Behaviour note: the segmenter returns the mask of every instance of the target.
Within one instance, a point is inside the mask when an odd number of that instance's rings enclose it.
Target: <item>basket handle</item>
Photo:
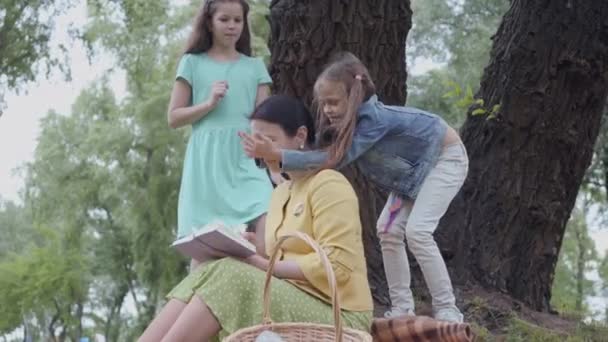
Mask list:
[[[270,316],[270,304],[271,300],[270,291],[270,284],[275,264],[277,260],[280,247],[284,241],[290,238],[297,238],[302,240],[312,248],[320,257],[326,272],[331,292],[332,305],[333,309],[336,341],[342,341],[342,330],[341,311],[338,298],[335,274],[327,256],[323,249],[309,236],[307,234],[299,232],[284,234],[278,239],[276,247],[274,248],[266,275],[263,297],[263,320],[265,324],[269,324],[272,322]]]

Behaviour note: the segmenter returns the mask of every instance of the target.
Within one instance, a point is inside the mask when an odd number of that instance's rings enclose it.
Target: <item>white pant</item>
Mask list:
[[[392,192],[378,220],[377,226],[383,258],[384,265],[393,311],[404,313],[410,310],[414,310],[415,305],[410,287],[411,278],[409,264],[405,248],[405,240],[420,266],[427,285],[431,293],[434,311],[446,308],[456,308],[452,285],[448,272],[433,235],[440,219],[444,215],[452,200],[460,189],[466,177],[468,170],[468,159],[464,145],[461,142],[444,147],[436,165],[430,172],[424,181],[415,202],[404,200],[400,209],[389,226],[390,208],[394,201],[400,199]]]

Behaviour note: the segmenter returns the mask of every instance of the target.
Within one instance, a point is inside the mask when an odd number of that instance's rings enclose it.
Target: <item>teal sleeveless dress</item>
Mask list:
[[[215,109],[193,124],[185,155],[178,204],[178,226],[177,237],[181,237],[208,223],[219,220],[231,225],[249,222],[266,212],[272,189],[271,183],[265,171],[257,167],[254,161],[246,156],[242,148],[238,132],[249,130],[248,117],[254,109],[258,85],[272,83],[262,59],[241,55],[237,61],[221,62],[212,59],[206,53],[201,54],[184,54],[179,63],[176,78],[186,81],[192,88],[192,106],[208,100],[213,82],[226,80],[228,84],[227,93]]]

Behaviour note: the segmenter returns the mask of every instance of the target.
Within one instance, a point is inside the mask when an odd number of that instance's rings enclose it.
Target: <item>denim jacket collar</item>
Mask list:
[[[378,101],[378,98],[376,94],[374,94],[366,101],[362,103],[359,109],[359,112],[366,112],[370,110],[375,107]]]

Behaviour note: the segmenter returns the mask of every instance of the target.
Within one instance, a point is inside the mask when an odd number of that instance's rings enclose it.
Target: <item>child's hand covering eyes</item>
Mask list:
[[[250,135],[244,132],[239,132],[244,150],[248,157],[253,158],[261,158],[265,160],[276,161],[281,160],[281,152],[269,138],[260,134]]]

